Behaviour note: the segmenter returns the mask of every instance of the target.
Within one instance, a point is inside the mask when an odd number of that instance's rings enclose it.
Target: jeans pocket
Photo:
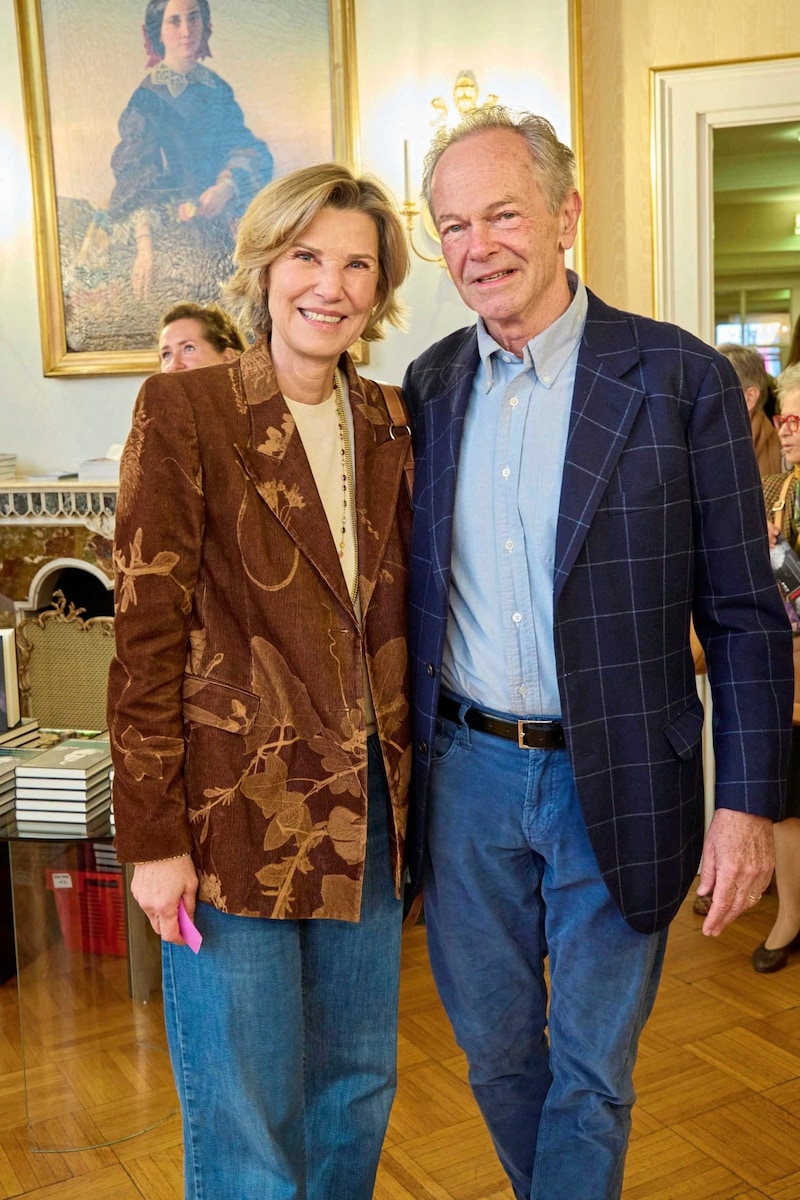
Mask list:
[[[447,720],[437,719],[436,726],[436,732],[432,750],[431,761],[432,766],[445,761],[454,754],[459,742],[459,726],[454,722]]]

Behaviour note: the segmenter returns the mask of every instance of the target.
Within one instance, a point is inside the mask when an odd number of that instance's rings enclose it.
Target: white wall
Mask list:
[[[406,0],[401,6],[390,0],[356,0],[362,168],[378,175],[403,199],[403,140],[408,139],[416,168],[415,187],[419,187],[422,159],[431,135],[432,98],[441,97],[451,104],[455,79],[464,68],[475,72],[482,97],[493,92],[508,106],[543,113],[553,122],[560,138],[570,144],[568,5],[566,0],[505,0],[488,8],[484,0]],[[391,332],[385,341],[370,346],[370,364],[363,373],[399,384],[408,362],[433,341],[473,320],[443,269],[412,257],[412,273],[403,294],[409,309],[408,333]],[[414,243],[428,255],[436,251],[417,230]]]
[[[429,133],[430,99],[440,95],[450,103],[455,76],[464,68],[475,71],[482,94],[494,92],[513,107],[527,107],[551,117],[562,140],[570,140],[567,0],[525,0],[530,14],[521,22],[518,5],[509,0],[487,12],[484,0],[407,0],[401,7],[392,0],[355,0],[363,167],[381,176],[403,198],[403,139],[408,138],[419,164]],[[139,380],[136,376],[44,378],[42,374],[31,196],[13,0],[0,0],[0,451],[17,452],[19,473],[51,471],[103,453],[110,444],[125,439]],[[399,383],[408,361],[431,341],[471,320],[442,268],[416,261],[404,295],[410,309],[410,330],[371,347],[371,363],[364,373]]]

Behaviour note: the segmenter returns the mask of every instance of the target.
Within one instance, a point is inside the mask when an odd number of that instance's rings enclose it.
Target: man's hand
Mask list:
[[[713,902],[702,928],[706,936],[718,936],[726,926],[757,903],[769,883],[774,867],[774,845],[772,823],[768,818],[721,808],[716,810],[705,839],[698,896],[713,894]]]
[[[187,854],[179,858],[135,865],[131,886],[131,891],[137,902],[148,917],[153,928],[163,940],[182,945],[186,944],[180,932],[178,924],[178,905],[182,898],[189,918],[193,917],[198,880],[191,856]]]

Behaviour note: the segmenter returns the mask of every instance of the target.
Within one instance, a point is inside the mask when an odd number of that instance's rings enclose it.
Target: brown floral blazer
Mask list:
[[[264,340],[232,364],[148,378],[140,392],[122,462],[114,557],[116,572],[116,655],[110,671],[108,713],[115,770],[114,795],[117,852],[123,861],[148,861],[191,852],[199,877],[199,898],[229,913],[280,918],[324,917],[355,921],[359,918],[366,842],[367,771],[362,662],[366,662],[391,797],[391,852],[396,890],[400,890],[411,752],[405,622],[410,504],[403,475],[410,439],[391,440],[384,401],[376,385],[357,376],[348,355],[343,357],[353,412],[361,629],[300,438],[277,385]]]

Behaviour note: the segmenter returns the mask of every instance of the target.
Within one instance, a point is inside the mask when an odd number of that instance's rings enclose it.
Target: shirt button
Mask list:
[[[509,405],[513,408],[517,407],[519,403],[519,398],[515,396],[509,399]]]
[[[424,755],[427,754],[428,748],[428,744],[425,740],[421,740],[418,744],[418,749],[419,753]]]
[[[510,355],[503,355],[503,360],[506,364],[510,364],[512,360]]]
[[[505,543],[504,542],[505,547],[508,551],[512,551],[514,544],[511,539],[507,539]]]
[[[508,478],[511,473],[509,467],[504,467],[501,473],[503,478]]]
[[[512,619],[514,623],[519,624],[522,620],[522,615],[518,612],[512,613]]]
[[[545,382],[549,382],[552,376],[548,373],[544,373],[541,378]]]
[[[529,690],[527,685],[521,684],[518,690],[521,696],[526,696]]]
[[[426,669],[429,676],[432,677],[435,675],[435,668],[432,663],[428,663]]]

